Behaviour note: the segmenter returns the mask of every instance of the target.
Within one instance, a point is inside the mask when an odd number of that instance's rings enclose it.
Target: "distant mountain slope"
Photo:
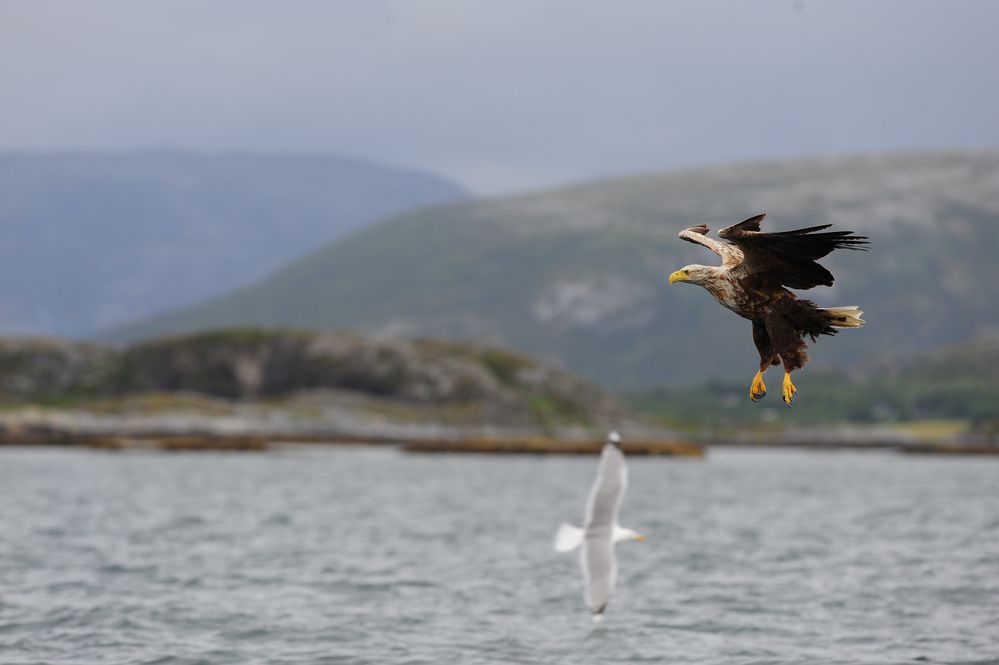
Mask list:
[[[378,218],[409,208],[464,198],[459,186],[432,175],[330,155],[207,155],[143,151],[135,154],[0,154],[0,332],[40,332],[79,335],[168,308],[192,304],[251,281],[345,232]]]
[[[632,395],[633,404],[648,415],[669,422],[723,427],[741,424],[779,422],[786,426],[806,425],[815,423],[932,420],[964,420],[974,423],[999,422],[999,335],[984,334],[974,339],[930,352],[888,353],[870,361],[866,366],[843,371],[833,369],[811,371],[799,381],[806,390],[790,410],[785,408],[778,395],[769,395],[758,405],[747,399],[748,387],[744,382],[730,379],[692,388],[677,387],[658,388]]]
[[[204,305],[155,317],[116,332],[119,339],[231,324],[277,324],[415,335],[449,336],[505,344],[560,361],[572,369],[622,390],[658,385],[680,386],[714,377],[749,380],[758,362],[748,323],[716,305],[703,290],[687,285],[666,286],[665,275],[687,263],[716,263],[715,255],[677,239],[679,229],[706,221],[714,230],[766,210],[770,231],[827,222],[871,236],[871,252],[837,252],[823,261],[837,277],[836,286],[807,292],[822,306],[861,304],[868,322],[864,329],[821,340],[813,349],[814,366],[861,363],[891,351],[923,349],[961,341],[999,324],[999,151],[832,158],[742,165],[627,178],[521,196],[458,204],[406,214],[346,236],[258,283]]]

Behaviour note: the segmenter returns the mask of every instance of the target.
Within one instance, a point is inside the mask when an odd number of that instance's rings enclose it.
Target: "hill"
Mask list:
[[[957,343],[999,326],[999,261],[999,151],[845,157],[751,164],[631,177],[512,197],[462,203],[407,213],[348,235],[259,282],[199,306],[161,315],[114,331],[114,338],[125,339],[224,325],[284,325],[414,336],[433,335],[507,345],[550,359],[612,387],[627,390],[659,385],[678,387],[720,377],[748,384],[757,362],[748,323],[722,309],[697,287],[665,285],[665,275],[686,263],[716,261],[706,250],[677,240],[678,230],[704,221],[716,229],[767,210],[770,231],[827,222],[871,236],[871,252],[838,252],[823,261],[837,277],[835,288],[810,290],[809,297],[826,306],[860,304],[866,312],[867,327],[818,342],[813,352],[813,367],[862,364],[891,351],[913,351]]]
[[[747,398],[748,387],[739,382],[719,381],[688,389],[658,388],[632,395],[631,403],[647,416],[670,424],[714,427],[777,422],[788,427],[835,423],[865,423],[931,421],[951,421],[983,425],[999,421],[999,336],[983,336],[969,342],[929,352],[904,354],[892,353],[850,371],[818,370],[802,376],[801,383],[808,386],[789,411],[777,400],[754,405]]]
[[[141,152],[129,154],[0,154],[0,282],[6,286],[0,304],[0,331],[82,335],[157,311],[205,300],[251,281],[353,228],[405,209],[464,197],[457,185],[428,174],[331,155],[200,154]]]
[[[203,401],[208,397],[230,403],[252,401],[276,404],[288,398],[295,401],[283,414],[316,411],[317,418],[330,408],[337,410],[332,420],[356,420],[360,414],[374,420],[418,421],[435,425],[468,424],[510,427],[609,426],[629,421],[624,410],[597,386],[552,365],[507,350],[463,343],[431,340],[376,340],[348,334],[325,334],[288,330],[229,329],[143,342],[124,349],[55,339],[0,339],[0,403],[7,409],[31,404],[108,411],[108,399],[129,398],[130,406],[148,411],[149,401],[134,397],[184,393],[187,397],[166,399],[166,405],[193,404],[228,413],[233,407]]]

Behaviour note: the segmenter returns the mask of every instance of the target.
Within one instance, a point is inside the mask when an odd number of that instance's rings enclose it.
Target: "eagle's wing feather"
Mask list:
[[[679,237],[686,241],[704,246],[721,257],[723,267],[733,268],[739,265],[743,259],[743,253],[739,248],[732,244],[719,242],[707,236],[709,229],[706,225],[702,224],[684,230],[679,233]]]
[[[765,212],[745,220],[739,223],[725,228],[719,231],[719,236],[728,239],[748,233],[759,232],[761,227],[762,220],[767,216]]]
[[[855,235],[852,231],[819,232],[832,226],[828,224],[775,233],[764,233],[760,231],[760,224],[766,214],[761,214],[719,231],[719,236],[728,240],[741,250],[744,258],[737,270],[737,276],[762,275],[788,288],[807,289],[820,285],[831,286],[834,282],[833,274],[815,261],[838,249],[864,250],[867,243],[867,237]]]

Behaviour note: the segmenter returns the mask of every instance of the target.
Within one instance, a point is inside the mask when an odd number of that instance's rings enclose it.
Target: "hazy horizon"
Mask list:
[[[7,93],[0,151],[70,151],[329,152],[437,173],[482,194],[502,193],[632,173],[795,156],[999,146],[999,95],[991,68],[999,54],[992,32],[999,21],[999,5],[986,2],[769,2],[765,3],[697,2],[580,5],[563,0],[498,5],[484,2],[304,2],[279,7],[263,2],[139,4],[107,0],[85,4],[0,2],[0,83]]]

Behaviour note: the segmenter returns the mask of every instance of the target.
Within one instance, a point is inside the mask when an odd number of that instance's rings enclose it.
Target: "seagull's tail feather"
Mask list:
[[[575,549],[581,545],[583,541],[584,530],[564,522],[559,527],[555,537],[554,546],[555,550],[562,553],[569,552]]]

